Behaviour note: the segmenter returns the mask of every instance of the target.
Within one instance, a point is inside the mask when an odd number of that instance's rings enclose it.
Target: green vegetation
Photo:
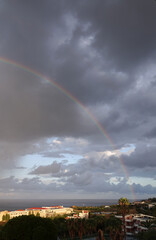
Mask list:
[[[136,206],[136,211],[137,213],[141,213],[146,215],[150,215],[156,217],[156,206],[154,206],[150,208],[149,208],[147,204],[139,204],[137,205]]]
[[[112,216],[108,219],[107,224],[107,228],[105,228],[109,231],[110,239],[122,239],[123,235],[122,230],[121,224],[122,226],[122,221],[119,219],[113,216]]]
[[[109,211],[113,212],[116,211],[117,207],[117,205],[112,205],[107,208],[103,205],[101,206],[73,206],[71,207],[75,210],[73,211],[77,211],[88,210],[90,212],[111,212]]]
[[[9,220],[9,214],[3,215],[3,220],[7,222],[1,222],[0,235],[0,240],[55,240],[58,236],[60,240],[79,239],[88,238],[86,237],[95,236],[93,237],[99,236],[100,239],[104,238],[105,239],[117,240],[126,239],[125,228],[122,232],[122,222],[125,223],[125,215],[128,213],[140,213],[142,210],[145,214],[156,216],[156,206],[149,209],[147,203],[143,204],[133,205],[130,204],[127,198],[120,198],[117,205],[113,205],[106,209],[105,206],[92,207],[80,207],[74,206],[74,211],[79,212],[83,210],[88,210],[90,213],[88,219],[81,219],[75,218],[66,219],[67,215],[61,216],[58,215],[52,218],[41,218],[37,213],[38,217],[33,215],[17,217]],[[156,235],[156,220],[154,220],[145,222],[143,226],[149,229],[146,233],[139,233],[135,239],[141,240],[150,239],[154,240]],[[107,211],[112,212],[116,212],[123,217],[122,221],[113,215],[105,214],[93,214],[98,212],[102,213]],[[30,214],[34,212],[29,212]]]
[[[57,238],[57,232],[55,224],[53,223],[51,219],[42,218],[40,217],[36,217],[32,215],[28,215],[30,216],[24,216],[16,217],[8,221],[3,228],[1,232],[1,237],[0,239],[7,240],[53,240],[51,239],[56,240]]]
[[[2,220],[4,221],[8,221],[10,219],[10,215],[8,214],[4,215],[3,214]]]
[[[146,203],[146,201],[152,203],[156,203],[156,198],[149,198],[148,200],[144,200]]]
[[[110,239],[116,240],[117,239],[122,236],[121,227],[121,220],[118,219],[113,216],[109,218],[107,218],[103,216],[94,216],[94,217],[87,219],[70,219],[66,220],[60,217],[54,219],[54,222],[58,230],[58,235],[60,239],[72,239],[76,238],[83,239],[84,236],[87,237],[94,235],[94,236],[98,234],[98,232],[102,231],[103,232],[111,237]]]
[[[96,211],[96,212],[105,211],[106,210],[104,205],[100,206],[72,206],[74,210],[81,210]]]
[[[126,239],[126,235],[125,222],[125,216],[129,211],[129,206],[130,204],[127,198],[120,198],[118,202],[119,203],[119,207],[118,211],[122,216],[123,220],[124,234],[124,239]]]
[[[38,217],[40,217],[40,213],[38,211],[36,215]]]
[[[74,239],[75,237],[79,239],[83,239],[84,235],[86,237],[93,236],[97,236],[97,234],[105,234],[114,240],[121,239],[122,235],[121,226],[121,221],[113,216],[107,218],[104,216],[95,216],[91,218],[87,219],[66,219],[62,217],[58,216],[52,220],[48,218],[43,218],[32,215],[26,216],[16,217],[8,221],[2,228],[0,232],[0,240],[53,240],[57,239],[58,235],[61,240],[66,239]]]
[[[156,230],[155,229],[151,229],[153,230],[150,230],[146,232],[142,232],[140,233],[136,236],[137,240],[152,240],[156,239]]]

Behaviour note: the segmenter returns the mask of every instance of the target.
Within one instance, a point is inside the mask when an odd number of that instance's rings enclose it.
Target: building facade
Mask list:
[[[126,235],[128,236],[132,236],[139,233],[140,232],[144,232],[148,230],[147,223],[148,223],[153,220],[156,219],[152,216],[141,214],[129,214],[131,215],[126,215],[125,218],[125,223]],[[122,216],[117,215],[116,217],[122,220]]]

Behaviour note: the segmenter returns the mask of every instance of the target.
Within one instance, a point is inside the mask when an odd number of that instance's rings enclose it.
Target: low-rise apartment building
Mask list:
[[[73,208],[66,208],[62,206],[51,206],[53,207],[49,207],[33,208],[28,208],[24,210],[19,209],[21,210],[11,211],[4,211],[0,212],[0,221],[2,221],[4,220],[4,216],[9,216],[9,219],[13,219],[12,218],[21,216],[25,215],[29,215],[33,214],[33,215],[37,216],[37,215],[41,217],[52,217],[58,215],[71,214],[73,212]]]
[[[14,211],[9,211],[8,213],[10,217],[11,220],[12,218],[21,216],[25,215],[29,215],[29,212],[26,210],[18,210]]]
[[[146,225],[146,223],[151,221],[155,219],[153,216],[146,215],[142,214],[129,214],[131,215],[126,215],[125,218],[125,223],[126,235],[131,236],[132,236],[140,232],[147,231],[148,229]],[[118,214],[116,217],[122,220],[122,216],[118,216]]]
[[[89,215],[89,211],[86,210],[82,210],[82,212],[76,213],[72,214],[74,215],[68,216],[67,215],[66,219],[84,219],[82,218],[88,219]]]

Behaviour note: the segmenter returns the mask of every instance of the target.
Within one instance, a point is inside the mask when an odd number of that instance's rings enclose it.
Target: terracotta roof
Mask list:
[[[47,209],[45,208],[41,208],[35,207],[33,208],[29,208],[26,210],[36,210]]]

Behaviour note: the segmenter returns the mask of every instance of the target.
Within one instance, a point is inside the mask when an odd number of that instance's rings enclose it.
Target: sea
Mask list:
[[[111,205],[116,204],[118,203],[118,199],[0,199],[0,211],[6,210],[10,211],[22,209],[24,210],[25,209],[35,207],[56,206],[60,205],[66,207],[71,207],[75,205],[78,206],[92,206]]]

